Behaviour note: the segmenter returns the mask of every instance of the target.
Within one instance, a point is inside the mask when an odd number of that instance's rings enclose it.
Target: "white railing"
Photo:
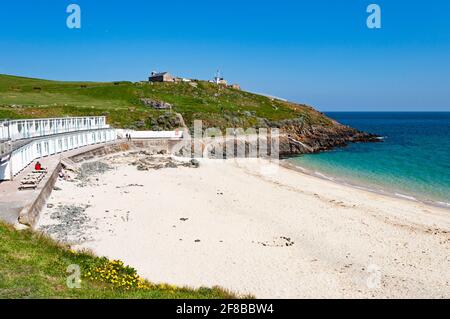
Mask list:
[[[106,123],[106,116],[100,116],[98,117],[76,117],[56,118],[34,119],[18,120],[4,121],[0,123],[0,139],[9,139],[13,141],[23,139],[40,137],[77,131],[100,129],[105,129],[110,127]]]
[[[184,133],[182,130],[172,131],[139,131],[123,129],[116,129],[118,136],[118,138],[126,138],[127,133],[132,139],[170,139],[175,140],[184,138],[183,137]]]
[[[0,141],[9,139],[9,136],[7,122],[3,121],[1,122],[0,123]]]
[[[0,140],[0,158],[3,155],[8,153],[11,152],[12,148],[11,143],[8,141]]]
[[[9,161],[0,162],[0,180],[10,180],[36,159],[57,154],[85,146],[117,140],[117,132],[113,129],[99,129],[101,130],[89,131],[81,131],[59,135],[50,136],[36,139],[17,149],[12,152]]]

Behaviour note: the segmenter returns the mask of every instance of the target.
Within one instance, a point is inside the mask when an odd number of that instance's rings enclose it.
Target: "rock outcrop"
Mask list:
[[[280,128],[280,156],[293,156],[301,154],[315,153],[332,149],[336,147],[342,147],[346,146],[350,143],[359,142],[380,142],[382,141],[379,136],[372,134],[363,132],[347,126],[342,125],[338,123],[333,123],[333,125],[325,126],[294,127],[290,126]]]
[[[196,156],[200,155],[199,151],[205,156],[212,158],[228,158],[232,153],[236,157],[261,157],[270,156],[270,150],[272,137],[268,137],[267,148],[259,149],[257,131],[260,127],[268,130],[276,128],[279,132],[278,139],[278,153],[280,157],[288,157],[302,154],[315,153],[332,149],[338,147],[346,147],[349,143],[360,142],[382,142],[379,136],[361,131],[341,124],[333,120],[323,116],[323,124],[309,124],[310,122],[302,117],[277,121],[270,121],[264,118],[258,118],[253,134],[247,131],[248,136],[226,136],[226,138],[204,138],[196,141],[197,145],[195,150],[193,141],[189,140],[182,141],[175,152],[177,154],[187,156],[196,153]],[[176,124],[184,123],[183,116],[177,113]],[[190,132],[192,135],[193,129],[188,130],[184,124],[182,127],[186,133]],[[242,130],[234,130],[238,134],[243,133]],[[203,131],[209,127],[202,127]]]
[[[154,100],[147,98],[140,98],[141,102],[146,106],[151,107],[157,109],[172,109],[172,104],[161,101]]]
[[[360,131],[344,125],[337,124],[330,126],[314,126],[300,130],[296,127],[283,127],[279,128],[278,142],[278,154],[282,158],[304,154],[315,153],[332,149],[338,147],[342,147],[354,142],[380,142],[381,140],[378,136]],[[179,142],[184,143],[175,153],[180,156],[193,156],[191,155],[213,158],[228,158],[232,153],[234,157],[269,157],[273,155],[270,150],[273,142],[275,148],[276,142],[273,138],[269,137],[265,140],[260,138],[256,135],[250,135],[246,136],[228,136],[225,138],[204,139],[196,140],[197,145],[195,150],[193,140]],[[259,143],[265,143],[267,146],[261,150]]]

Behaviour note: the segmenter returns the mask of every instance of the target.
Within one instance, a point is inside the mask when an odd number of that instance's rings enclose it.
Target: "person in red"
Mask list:
[[[35,170],[38,171],[42,170],[42,167],[40,162],[38,162],[40,161],[36,162],[35,166]]]

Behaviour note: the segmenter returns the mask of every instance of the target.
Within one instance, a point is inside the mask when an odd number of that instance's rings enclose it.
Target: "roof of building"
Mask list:
[[[162,76],[168,74],[168,72],[157,72],[159,73],[155,73],[151,74],[150,78],[151,77],[153,77]]]

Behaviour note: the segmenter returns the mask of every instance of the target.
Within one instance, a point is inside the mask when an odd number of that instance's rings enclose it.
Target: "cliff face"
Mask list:
[[[278,141],[279,146],[278,153],[280,158],[284,158],[304,154],[315,153],[332,149],[338,147],[342,147],[354,142],[378,142],[382,141],[378,136],[373,134],[362,132],[334,121],[325,125],[311,125],[307,124],[301,119],[293,119],[277,122],[267,122],[258,128],[276,128],[279,130]],[[210,158],[226,158],[232,153],[236,157],[265,157],[275,155],[267,152],[276,141],[268,136],[266,141],[264,142],[266,136],[256,135],[257,131],[253,134],[248,131],[244,133],[242,130],[239,134],[248,134],[246,135],[226,136],[209,138],[205,137],[195,140],[203,155]],[[194,155],[194,141],[188,138],[179,150],[179,155],[190,156]],[[267,148],[260,149],[261,143],[267,143]],[[186,132],[193,132],[186,125],[185,128]]]
[[[353,128],[335,122],[331,125],[323,126],[316,126],[314,125],[306,127],[302,126],[285,126],[280,128],[281,135],[280,140],[280,155],[285,157],[318,152],[329,150],[336,147],[343,147],[353,142],[379,142],[382,140],[376,135],[359,131]]]

